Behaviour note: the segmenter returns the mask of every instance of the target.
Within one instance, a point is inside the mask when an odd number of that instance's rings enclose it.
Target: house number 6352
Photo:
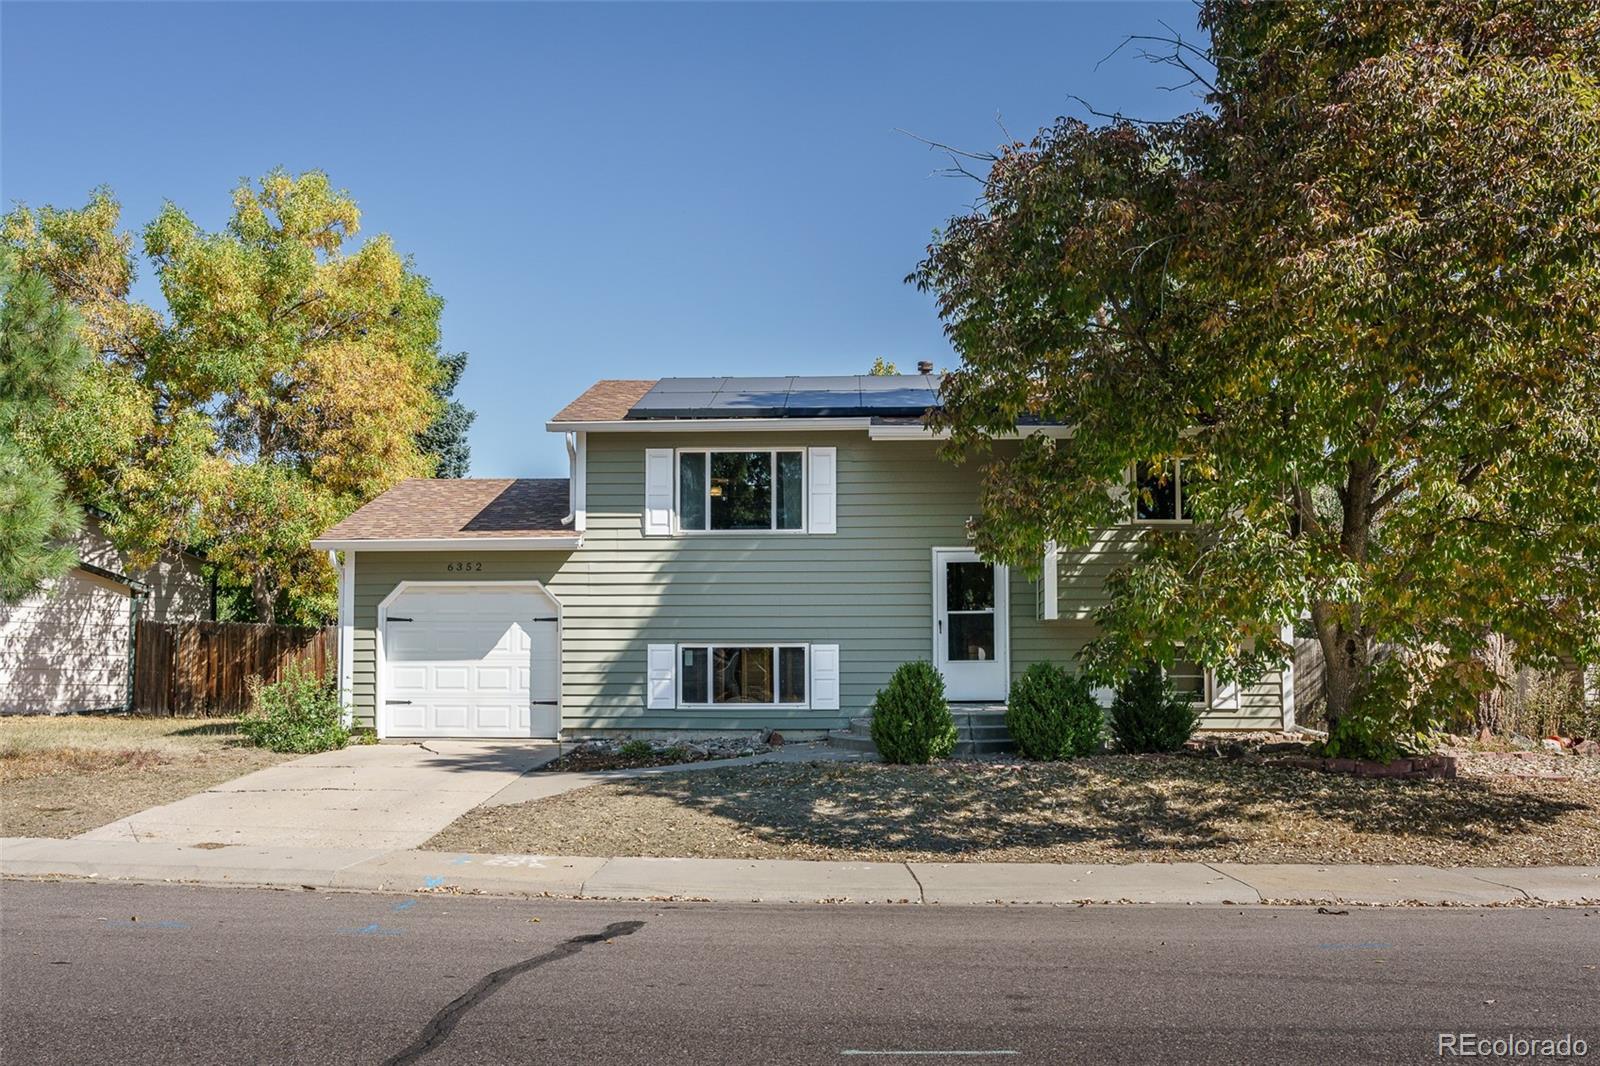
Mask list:
[[[482,562],[464,561],[453,561],[446,564],[446,568],[447,572],[480,572],[483,568]]]

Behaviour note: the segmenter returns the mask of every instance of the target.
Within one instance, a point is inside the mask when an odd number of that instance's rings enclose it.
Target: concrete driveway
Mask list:
[[[438,741],[360,746],[305,757],[231,780],[179,801],[145,810],[83,834],[81,839],[231,845],[391,849],[418,847],[457,818],[558,753],[553,742]]]

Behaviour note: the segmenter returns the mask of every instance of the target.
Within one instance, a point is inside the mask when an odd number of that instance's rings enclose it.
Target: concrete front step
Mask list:
[[[827,735],[827,742],[829,746],[843,750],[867,753],[875,755],[879,753],[869,734],[858,733],[847,730],[832,730]]]

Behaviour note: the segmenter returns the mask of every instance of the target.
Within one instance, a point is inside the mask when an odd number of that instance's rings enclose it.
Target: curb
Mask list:
[[[792,903],[968,905],[1086,905],[1090,904],[1445,906],[1600,905],[1600,867],[1478,868],[1201,863],[1069,865],[888,862],[869,863],[715,859],[462,854],[441,852],[339,848],[195,847],[159,843],[11,838],[0,841],[0,876],[403,893],[412,892],[608,900],[687,900],[732,903]]]

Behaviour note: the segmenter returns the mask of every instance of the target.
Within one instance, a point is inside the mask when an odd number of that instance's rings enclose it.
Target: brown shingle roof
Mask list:
[[[568,511],[568,481],[564,479],[482,479],[409,479],[398,484],[336,524],[318,539],[333,541],[403,539],[458,539],[469,541],[475,538],[571,536],[573,531],[559,523]]]
[[[597,382],[559,412],[552,421],[559,422],[614,421],[622,420],[633,406],[657,383],[655,379],[644,380],[628,379],[605,379]]]

